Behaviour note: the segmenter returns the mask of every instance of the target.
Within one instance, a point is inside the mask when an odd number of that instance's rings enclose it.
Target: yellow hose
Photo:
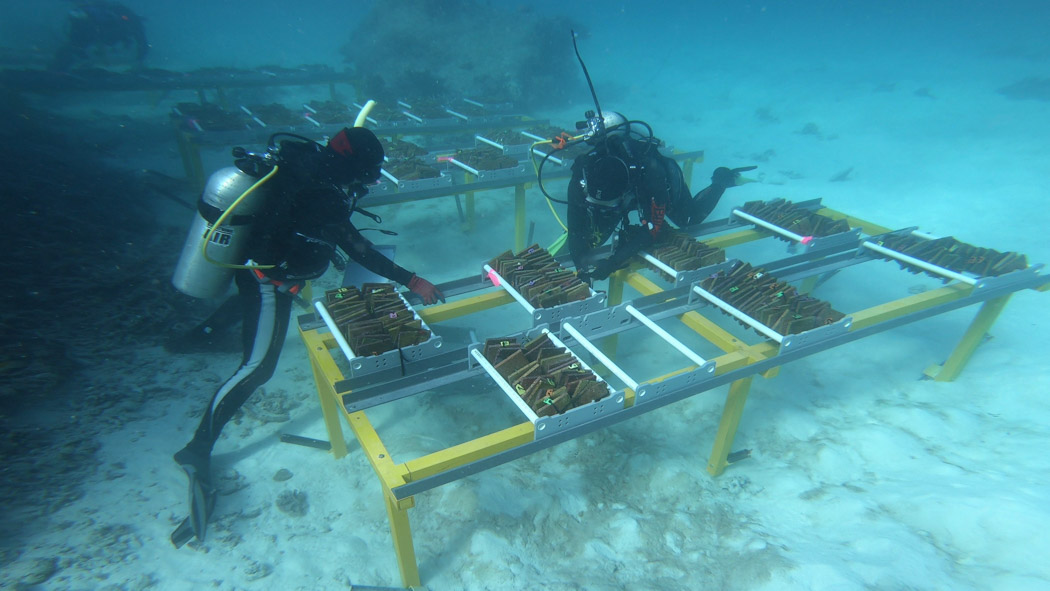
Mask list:
[[[360,111],[354,123],[354,127],[363,127],[368,115],[375,105],[376,103],[375,101],[370,99],[365,104]]]
[[[541,140],[531,144],[529,150],[530,160],[532,163],[538,179],[539,176],[539,168],[534,151],[536,146],[544,144],[552,144],[554,140]],[[567,226],[560,218],[551,201],[546,199],[548,206],[558,225],[566,232],[568,232]],[[566,141],[574,141],[583,138],[583,134],[571,137]],[[559,249],[564,241],[564,237],[554,243]]]
[[[246,190],[232,203],[212,225],[202,241],[201,250],[203,256],[208,262],[221,267],[236,269],[267,269],[272,268],[276,265],[238,265],[225,263],[212,259],[207,252],[207,247],[216,231],[222,224],[225,219],[230,216],[242,201],[259,187],[271,178],[277,172],[278,168],[275,164],[272,170]]]
[[[567,231],[560,235],[551,245],[547,250],[552,256],[556,255],[564,246],[566,242],[568,237]]]

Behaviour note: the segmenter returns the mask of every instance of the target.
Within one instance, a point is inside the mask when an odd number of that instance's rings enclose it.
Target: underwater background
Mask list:
[[[99,90],[118,76],[140,75],[118,50],[59,77],[47,74],[74,1],[0,2],[0,233],[4,238],[0,363],[0,587],[19,589],[338,589],[401,585],[377,478],[353,440],[346,459],[278,441],[281,432],[326,439],[306,353],[292,330],[276,373],[227,427],[215,453],[223,488],[208,541],[175,550],[167,537],[185,514],[185,477],[169,456],[186,441],[211,394],[239,364],[237,336],[207,352],[173,353],[164,345],[219,305],[179,294],[169,283],[200,193],[176,140],[178,105],[207,103],[300,105],[333,97],[345,104],[423,95],[442,102],[478,95],[569,129],[594,104],[571,45],[573,29],[602,107],[648,122],[669,147],[705,153],[688,184],[698,192],[716,167],[757,165],[752,182],[728,192],[710,219],[721,219],[746,201],[823,199],[824,205],[891,228],[910,228],[1026,256],[1031,264],[1050,262],[1048,195],[1050,107],[1050,7],[1041,2],[563,2],[378,2],[125,1],[143,20],[150,46],[142,76],[167,79],[173,73],[301,72],[305,66],[348,72],[349,83],[194,90]],[[1050,317],[1042,293],[1018,292],[957,381],[922,381],[922,369],[945,360],[976,311],[964,309],[876,335],[784,366],[775,378],[756,380],[734,445],[752,455],[715,478],[704,470],[727,388],[721,388],[417,496],[411,518],[422,583],[432,590],[457,589],[1049,589],[1050,405]],[[439,284],[479,274],[482,263],[513,246],[513,189],[478,193],[474,225],[466,224],[451,197],[377,206],[400,264]],[[505,425],[488,410],[502,394],[474,383],[462,391],[425,395],[367,411],[394,456],[415,458]],[[871,262],[824,284],[816,295],[847,311],[936,288],[940,282]],[[548,246],[562,233],[534,186],[526,193],[531,242]],[[203,173],[229,165],[231,145],[263,148],[257,133],[199,146]],[[524,328],[497,312],[450,323],[485,339]],[[627,366],[653,372],[673,367],[660,351],[620,339]],[[332,269],[314,289],[337,287],[342,275]],[[564,180],[547,187],[563,197]]]

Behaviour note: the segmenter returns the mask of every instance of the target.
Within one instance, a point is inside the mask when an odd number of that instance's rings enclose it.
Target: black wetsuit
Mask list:
[[[371,271],[406,286],[414,275],[378,252],[350,220],[351,199],[336,186],[317,181],[318,145],[284,141],[278,172],[267,182],[266,200],[257,217],[246,256],[259,265],[275,265],[270,269],[236,271],[235,277],[243,318],[242,339],[243,355],[240,367],[214,394],[192,440],[186,447],[190,455],[178,460],[205,461],[203,468],[224,426],[254,391],[272,377],[286,336],[295,291],[308,280],[318,278],[326,271],[336,246],[341,247],[349,257]]]
[[[110,2],[87,2],[79,5],[71,12],[68,39],[56,54],[53,67],[62,70],[69,68],[79,61],[87,61],[91,59],[90,52],[118,46],[134,47],[137,62],[141,65],[149,49],[141,17],[122,4]]]
[[[613,136],[602,145],[574,161],[572,178],[569,184],[567,216],[569,249],[578,272],[583,271],[592,279],[602,279],[623,266],[633,256],[666,236],[666,218],[680,227],[699,223],[713,211],[725,188],[712,185],[692,196],[677,162],[659,152],[656,146],[658,140],[624,140]],[[588,202],[583,182],[585,169],[589,163],[604,157],[620,158],[630,171],[627,193],[615,206],[611,207]],[[619,235],[611,256],[601,259],[593,251],[604,244],[618,231]],[[632,212],[637,212],[636,219],[631,219]],[[595,271],[586,272],[592,265]]]

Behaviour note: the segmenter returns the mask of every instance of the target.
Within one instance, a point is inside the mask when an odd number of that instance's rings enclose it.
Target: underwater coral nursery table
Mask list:
[[[345,359],[335,334],[313,314],[299,317],[300,333],[308,352],[334,457],[348,454],[341,421],[346,420],[380,481],[403,585],[421,584],[408,516],[415,495],[727,384],[729,389],[706,469],[713,475],[721,474],[737,455],[729,453],[754,376],[775,377],[779,366],[865,337],[965,307],[979,305],[974,319],[944,363],[926,369],[926,376],[942,382],[956,379],[1014,292],[1026,289],[1048,291],[1050,278],[1040,274],[1041,264],[1029,265],[1023,255],[972,246],[953,239],[928,236],[911,227],[895,231],[822,206],[819,200],[795,204],[779,201],[749,203],[722,220],[682,229],[687,235],[664,249],[642,254],[630,268],[612,274],[608,291],[595,304],[586,298],[542,309],[523,301],[523,296],[501,279],[490,265],[487,280],[464,280],[480,293],[417,311],[420,319],[429,326],[504,306],[523,306],[533,322],[530,329],[463,347],[439,346],[402,352],[398,362],[365,356]],[[524,411],[519,423],[419,457],[395,460],[370,420],[366,409],[489,374],[493,396],[524,397],[525,363],[542,355],[565,356],[594,372],[610,393],[545,416]],[[945,285],[844,314],[810,293],[848,267],[892,261],[904,271],[939,278]],[[675,348],[683,360],[678,369],[657,376],[632,376],[616,364],[617,336],[631,330]],[[716,251],[764,241],[790,243],[788,255],[758,267]],[[656,324],[676,319],[721,354],[706,359]],[[492,365],[517,353],[526,353],[520,364],[500,373]],[[623,302],[626,284],[642,295]],[[531,257],[527,251],[503,256]]]

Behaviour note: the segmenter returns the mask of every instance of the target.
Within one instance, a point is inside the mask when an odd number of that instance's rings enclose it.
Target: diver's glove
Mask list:
[[[577,270],[576,275],[577,279],[590,285],[595,281],[603,280],[607,278],[612,272],[616,270],[614,265],[607,259],[603,259],[596,262],[596,263]]]
[[[640,226],[630,225],[622,229],[618,237],[617,250],[624,248],[629,248],[636,251],[646,248],[652,245],[654,241],[654,235],[650,228]]]
[[[597,262],[589,275],[592,280],[604,280],[612,273],[617,270],[617,266],[609,259],[604,259]]]
[[[445,300],[443,293],[433,284],[417,275],[413,275],[408,285],[410,291],[420,296],[425,305],[429,305],[434,304],[440,301],[444,304]]]
[[[744,183],[741,180],[741,173],[756,169],[758,166],[748,166],[731,169],[724,167],[716,168],[712,176],[712,185],[723,190],[727,188],[737,186]]]

